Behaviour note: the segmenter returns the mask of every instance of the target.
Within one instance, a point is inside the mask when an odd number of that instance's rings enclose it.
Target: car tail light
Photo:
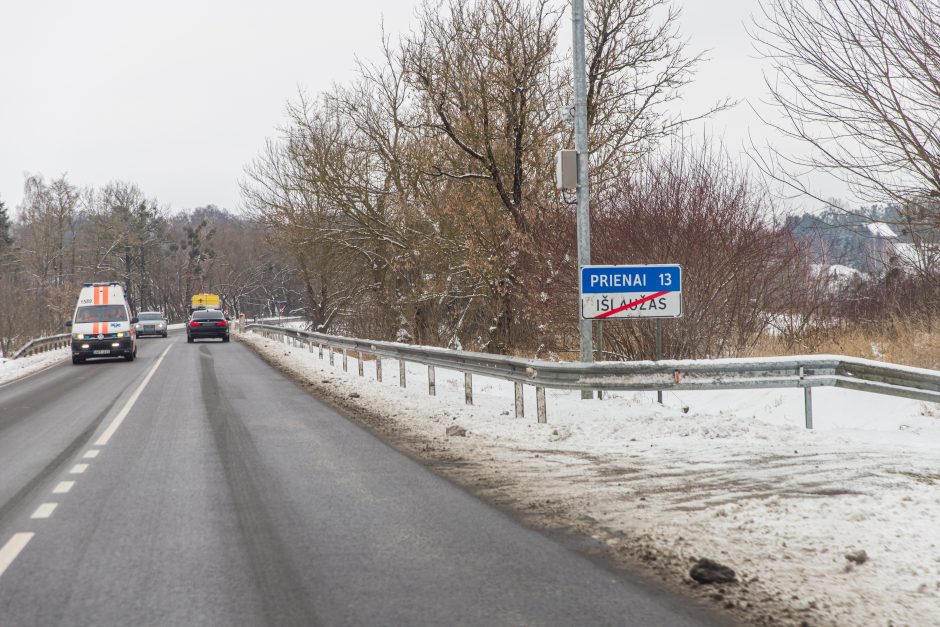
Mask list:
[[[216,322],[215,326],[222,327],[228,326],[226,321],[219,321],[217,322]]]
[[[190,328],[191,327],[197,327],[201,324],[195,321],[193,321],[189,323]]]

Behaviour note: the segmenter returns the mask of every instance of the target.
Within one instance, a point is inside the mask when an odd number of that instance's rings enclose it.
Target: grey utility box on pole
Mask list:
[[[560,190],[577,190],[577,150],[563,149],[556,152],[556,187]]]

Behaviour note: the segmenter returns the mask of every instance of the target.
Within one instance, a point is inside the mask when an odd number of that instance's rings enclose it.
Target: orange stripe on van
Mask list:
[[[95,322],[96,323],[93,323],[92,333],[95,334],[99,333],[99,323]]]
[[[97,287],[93,287],[93,304],[97,305],[100,304],[99,301],[99,288]]]
[[[102,292],[102,304],[109,304],[109,288],[108,286],[104,286],[101,288]]]
[[[107,334],[109,333],[109,324],[108,322],[104,322],[103,325],[103,329],[102,333]]]

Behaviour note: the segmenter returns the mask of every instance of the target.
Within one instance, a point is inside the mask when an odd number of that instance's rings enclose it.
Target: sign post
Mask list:
[[[582,266],[580,276],[581,321],[598,320],[600,325],[608,318],[655,318],[655,360],[662,358],[661,318],[674,318],[682,315],[682,301],[681,294],[682,272],[681,265],[671,264],[666,265],[616,266]],[[662,405],[662,391],[658,390],[656,399]],[[598,342],[602,349],[602,334]]]

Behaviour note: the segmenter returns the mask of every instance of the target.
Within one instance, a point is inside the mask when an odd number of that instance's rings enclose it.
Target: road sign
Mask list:
[[[681,265],[664,265],[616,266],[582,266],[580,276],[581,318],[586,319],[629,318],[674,318],[682,315],[681,281]]]

